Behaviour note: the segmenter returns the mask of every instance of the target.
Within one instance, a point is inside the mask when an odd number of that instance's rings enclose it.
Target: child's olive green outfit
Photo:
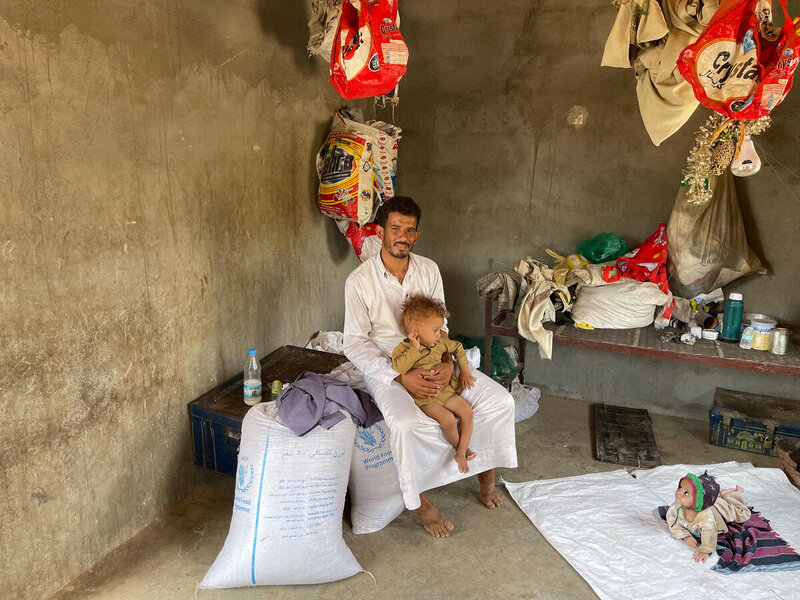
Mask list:
[[[421,345],[419,351],[406,339],[398,344],[392,354],[393,369],[402,375],[413,369],[432,369],[441,363],[442,356],[446,353],[453,354],[460,369],[468,371],[469,367],[465,352],[461,343],[443,337],[436,345],[431,348]],[[446,387],[435,398],[420,398],[412,395],[417,407],[433,402],[442,405],[452,396],[462,391],[455,373]]]

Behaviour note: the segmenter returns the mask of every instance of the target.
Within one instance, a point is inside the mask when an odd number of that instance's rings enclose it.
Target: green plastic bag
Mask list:
[[[629,252],[630,248],[617,234],[611,233],[601,233],[593,238],[579,243],[576,249],[576,253],[580,254],[590,262],[596,264],[615,260],[619,257]]]
[[[504,379],[517,374],[518,370],[512,359],[504,349],[499,336],[492,336],[492,343],[491,354],[492,362],[491,377],[503,385],[505,383]],[[453,339],[460,342],[465,349],[477,346],[481,349],[481,353],[480,371],[484,372],[484,337],[474,337],[470,338],[463,336],[455,336]]]

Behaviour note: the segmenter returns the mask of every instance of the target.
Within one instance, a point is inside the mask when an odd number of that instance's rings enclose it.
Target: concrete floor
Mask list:
[[[205,471],[202,487],[54,596],[56,600],[167,600],[198,598],[202,600],[234,599],[303,598],[369,600],[376,598],[523,598],[586,599],[597,598],[589,586],[540,534],[499,485],[506,505],[492,512],[484,508],[476,499],[477,482],[472,478],[431,492],[430,497],[455,524],[455,533],[446,540],[431,539],[418,524],[413,514],[407,511],[386,528],[374,534],[355,536],[345,522],[344,538],[360,564],[376,578],[363,573],[346,580],[324,585],[247,588],[227,590],[195,590],[220,549],[228,531],[234,486],[234,479]],[[574,475],[620,468],[592,460],[589,426],[589,403],[545,396],[535,417],[517,425],[519,468],[498,470],[501,476],[514,482]],[[654,430],[663,463],[741,461],[767,467],[778,467],[779,459],[708,445],[707,422],[653,415]]]

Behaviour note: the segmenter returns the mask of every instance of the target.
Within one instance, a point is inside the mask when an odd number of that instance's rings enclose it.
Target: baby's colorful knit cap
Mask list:
[[[681,481],[685,480],[688,481],[693,491],[693,498],[694,502],[693,511],[699,511],[704,510],[713,505],[717,498],[720,490],[720,486],[713,477],[709,475],[706,471],[699,477],[689,472]]]

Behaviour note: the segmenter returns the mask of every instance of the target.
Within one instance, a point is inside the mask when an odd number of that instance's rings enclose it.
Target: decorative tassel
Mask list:
[[[710,179],[712,175],[721,175],[730,163],[739,153],[745,135],[759,135],[771,125],[769,115],[750,121],[733,121],[714,111],[696,133],[695,143],[687,158],[687,167],[684,171],[682,185],[687,187],[686,200],[694,204],[703,204],[709,201],[713,194],[710,188]],[[736,138],[735,150],[729,159],[730,147],[733,143],[734,138]]]

